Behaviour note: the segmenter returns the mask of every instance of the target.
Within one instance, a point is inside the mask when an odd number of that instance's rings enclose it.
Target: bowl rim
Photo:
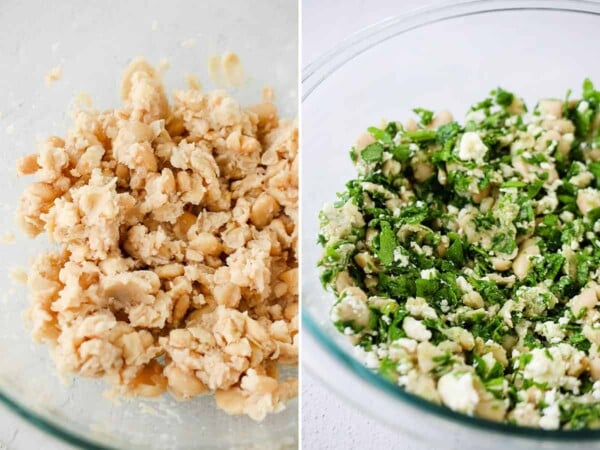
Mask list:
[[[364,52],[396,36],[436,23],[463,17],[494,13],[534,11],[573,13],[596,16],[600,16],[600,3],[589,0],[463,0],[458,2],[446,1],[440,4],[415,9],[401,15],[384,19],[351,34],[313,61],[303,67],[301,77],[301,103],[303,104],[319,86],[341,67]],[[338,363],[348,369],[362,381],[371,384],[383,392],[418,409],[463,426],[477,429],[481,431],[507,434],[516,437],[535,440],[552,440],[566,442],[599,440],[600,436],[600,429],[564,430],[547,430],[485,419],[456,412],[410,393],[367,368],[327,335],[306,308],[302,307],[302,328],[312,335],[320,346]],[[333,386],[333,381],[318,373],[313,374],[325,385]],[[332,390],[353,405],[337,388]],[[300,298],[306,298],[303,289]]]

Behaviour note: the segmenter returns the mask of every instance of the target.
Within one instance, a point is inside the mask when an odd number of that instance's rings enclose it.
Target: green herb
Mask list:
[[[454,241],[446,251],[446,257],[451,261],[458,267],[462,265],[464,261],[464,257],[463,244],[460,239],[455,239]]]
[[[572,333],[569,337],[569,342],[575,347],[579,350],[588,352],[591,346],[591,342],[580,332],[576,333]]]
[[[487,230],[491,229],[495,225],[496,219],[491,210],[484,214],[476,217],[473,220],[476,225],[478,229]]]
[[[385,129],[381,129],[374,127],[369,127],[368,132],[378,141],[386,145],[393,145],[393,139],[395,135],[394,128],[389,128],[389,124]],[[394,131],[394,134],[390,133],[390,131]]]
[[[385,358],[381,360],[379,367],[379,373],[385,378],[389,381],[395,383],[398,377],[397,369],[398,363],[394,361],[389,358]]]
[[[423,142],[428,141],[435,140],[437,135],[436,131],[432,130],[420,129],[421,130],[409,131],[405,132],[403,136],[415,142]]]
[[[396,238],[395,234],[391,228],[389,223],[385,222],[381,223],[382,230],[380,236],[379,242],[380,244],[378,254],[379,259],[383,265],[387,265],[391,264],[394,259],[394,251],[397,245]]]
[[[510,106],[513,102],[514,98],[514,94],[502,89],[503,88],[499,88],[495,91],[491,93],[496,95],[495,96],[496,104],[506,107]]]
[[[492,241],[492,249],[497,252],[503,254],[511,254],[517,247],[515,239],[507,233],[500,233],[493,236]]]
[[[596,103],[600,103],[600,91],[595,90],[594,86],[592,82],[589,78],[586,78],[583,83],[582,88],[583,99],[590,102]]]
[[[391,151],[393,158],[400,162],[405,162],[409,160],[412,152],[408,144],[402,144],[393,148]]]
[[[384,151],[384,147],[380,144],[376,142],[371,144],[366,147],[361,151],[361,155],[362,159],[366,162],[372,162],[381,161]]]
[[[455,362],[454,356],[451,351],[447,351],[442,355],[433,357],[432,360],[437,364],[433,371],[436,376],[440,376],[450,371],[452,366]]]
[[[412,111],[418,115],[419,115],[421,124],[425,125],[425,126],[430,124],[432,122],[434,113],[432,111],[420,108],[416,108]]]
[[[427,298],[432,296],[436,293],[439,288],[439,281],[434,279],[430,280],[426,279],[415,279],[416,295],[420,297]]]
[[[443,145],[455,141],[457,136],[463,130],[457,122],[452,122],[441,126],[437,129],[436,138],[439,143]]]
[[[594,161],[590,163],[589,164],[587,168],[593,175],[595,179],[595,187],[600,190],[600,161]]]
[[[502,188],[521,188],[527,186],[527,183],[526,183],[522,181],[515,180],[511,180],[513,181],[508,181],[504,182],[499,186]]]
[[[582,403],[571,400],[566,400],[560,403],[561,416],[560,421],[571,429],[576,430],[583,429],[591,426],[595,426],[597,427],[600,422],[600,402],[586,403]]]

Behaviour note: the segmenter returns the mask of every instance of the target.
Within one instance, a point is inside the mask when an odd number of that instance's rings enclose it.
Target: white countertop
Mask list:
[[[340,449],[369,449],[400,448],[404,450],[430,450],[409,440],[401,434],[393,431],[374,421],[341,400],[329,391],[316,379],[304,372],[302,380],[302,445],[303,449],[335,450]]]
[[[408,440],[408,438],[373,421],[329,391],[319,381],[304,371],[302,381],[302,423],[301,427],[303,448],[328,450],[351,449],[400,448],[404,450],[426,450],[426,447]],[[302,66],[306,65],[350,34],[387,17],[399,15],[409,10],[440,2],[411,0],[304,0],[302,18]]]

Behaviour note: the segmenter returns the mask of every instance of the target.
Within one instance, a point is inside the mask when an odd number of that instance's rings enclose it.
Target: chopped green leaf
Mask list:
[[[428,110],[421,108],[416,108],[412,111],[418,115],[419,115],[421,124],[425,125],[425,126],[430,124],[432,122],[433,118],[433,111]]]
[[[371,144],[364,148],[361,152],[361,156],[364,161],[369,163],[374,162],[381,161],[384,151],[384,147],[380,144],[376,142]]]
[[[385,265],[388,265],[392,263],[394,259],[394,251],[397,245],[396,237],[393,231],[390,226],[388,222],[382,222],[381,226],[382,230],[380,235],[379,242],[380,245],[378,255],[380,262]]]

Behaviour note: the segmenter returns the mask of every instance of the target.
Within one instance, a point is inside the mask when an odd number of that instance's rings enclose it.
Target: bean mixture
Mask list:
[[[205,93],[196,88],[176,91],[170,105],[159,73],[142,59],[135,59],[126,70],[122,82],[123,107],[101,111],[91,109],[75,111],[73,124],[64,138],[56,136],[45,139],[37,152],[19,159],[17,172],[37,178],[21,195],[17,214],[21,227],[30,237],[45,233],[55,248],[36,257],[28,274],[31,303],[26,315],[35,341],[48,343],[59,372],[106,379],[117,394],[133,396],[158,396],[166,392],[184,400],[214,391],[217,405],[231,414],[246,414],[257,420],[283,409],[286,401],[297,394],[297,379],[282,380],[277,374],[280,364],[296,364],[298,355],[297,243],[297,130],[295,122],[278,118],[275,106],[269,101],[243,109],[225,90]]]
[[[600,427],[600,166],[600,92],[586,79],[580,100],[565,98],[540,100],[530,112],[518,96],[499,88],[470,108],[462,124],[453,120],[451,113],[414,109],[419,120],[409,119],[405,124],[391,122],[362,134],[350,154],[358,173],[333,204],[326,204],[320,213],[320,233],[318,239],[324,250],[320,263],[322,284],[336,296],[330,317],[336,327],[349,338],[365,365],[408,391],[459,412],[492,420],[545,429]]]

